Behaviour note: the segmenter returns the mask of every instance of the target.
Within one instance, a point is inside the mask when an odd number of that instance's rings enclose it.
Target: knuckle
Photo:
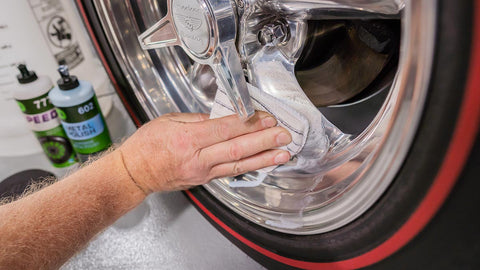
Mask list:
[[[226,123],[225,123],[220,122],[215,124],[213,130],[214,136],[216,136],[216,138],[223,140],[227,140],[229,137],[229,129]]]
[[[239,145],[234,143],[230,145],[228,152],[229,158],[232,160],[240,160],[242,157],[242,150],[239,146]]]
[[[243,173],[243,170],[240,162],[235,162],[232,169],[232,176],[234,176],[239,175]]]
[[[197,172],[201,172],[208,171],[211,167],[211,166],[203,156],[203,155],[198,154],[196,158],[196,164],[195,169]]]

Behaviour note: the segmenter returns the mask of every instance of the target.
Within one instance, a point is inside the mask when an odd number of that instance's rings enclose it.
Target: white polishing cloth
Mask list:
[[[315,173],[321,167],[332,141],[337,141],[343,138],[345,134],[329,122],[311,102],[298,83],[292,71],[287,69],[282,63],[276,61],[258,62],[258,66],[254,66],[254,71],[257,77],[253,78],[255,86],[247,83],[253,105],[255,109],[268,112],[277,118],[279,125],[289,130],[292,136],[292,143],[280,149],[288,150],[295,159],[286,166],[275,166],[258,171],[259,175],[255,181],[247,181],[239,180],[230,182],[230,187],[249,187],[260,185],[263,181],[274,168],[277,173],[287,173],[296,172],[304,174]],[[215,118],[236,113],[235,112],[223,88],[219,86],[210,117]]]
[[[268,112],[276,118],[279,126],[286,128],[290,133],[292,137],[292,142],[286,146],[278,148],[289,151],[292,157],[299,153],[305,145],[309,129],[309,123],[306,117],[282,102],[282,101],[262,91],[250,84],[247,84],[253,105],[256,110]],[[225,89],[219,86],[212,109],[210,114],[210,118],[217,118],[236,113],[226,93]],[[268,169],[268,171],[272,171],[275,167]]]
[[[292,142],[285,146],[278,148],[289,151],[292,157],[299,153],[304,148],[309,130],[309,123],[306,117],[290,107],[280,100],[262,91],[250,84],[247,83],[253,106],[257,110],[268,112],[276,118],[279,126],[286,128],[290,133],[292,137]],[[212,119],[217,118],[236,113],[224,89],[219,85],[210,115]],[[260,185],[266,177],[266,173],[273,170],[278,166],[273,166],[259,170],[259,176],[256,181],[240,180],[235,180],[230,182],[229,185],[234,188],[241,187],[254,187]]]

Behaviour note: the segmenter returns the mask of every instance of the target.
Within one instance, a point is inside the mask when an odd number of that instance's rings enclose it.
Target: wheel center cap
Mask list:
[[[204,1],[194,0],[176,0],[172,2],[172,17],[179,37],[183,44],[194,54],[198,56],[205,54],[210,46],[210,43],[212,39],[212,27],[213,17]]]

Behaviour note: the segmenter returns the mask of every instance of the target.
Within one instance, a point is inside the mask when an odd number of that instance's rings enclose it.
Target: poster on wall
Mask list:
[[[47,43],[48,47],[55,58],[58,65],[68,65],[72,70],[84,60],[84,56],[77,40],[77,38],[71,27],[71,23],[60,0],[28,0],[31,10],[32,10],[39,27]]]

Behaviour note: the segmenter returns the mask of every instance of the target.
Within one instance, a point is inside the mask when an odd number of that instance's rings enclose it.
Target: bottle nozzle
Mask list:
[[[59,79],[57,83],[60,89],[65,90],[70,90],[75,88],[79,86],[79,84],[78,80],[76,76],[72,76],[69,74],[69,70],[67,65],[60,65],[58,69],[59,74],[61,75],[61,79]]]
[[[21,64],[16,68],[18,68],[20,72],[23,77],[28,76],[30,72],[27,68],[26,65],[22,64]]]
[[[70,77],[69,70],[67,65],[60,65],[58,69],[58,71],[60,74],[62,78],[67,79],[67,78],[70,79]]]
[[[38,78],[35,72],[28,70],[25,64],[19,64],[17,67],[20,72],[20,75],[17,76],[19,83],[24,84],[35,81]]]

